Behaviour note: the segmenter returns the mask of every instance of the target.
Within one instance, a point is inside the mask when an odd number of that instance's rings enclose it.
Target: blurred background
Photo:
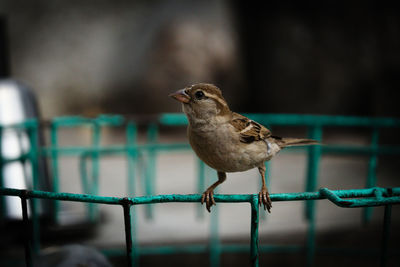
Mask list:
[[[145,115],[181,111],[181,105],[167,97],[169,93],[198,82],[213,83],[220,87],[232,110],[244,113],[284,113],[399,117],[398,101],[400,58],[400,8],[378,1],[279,1],[249,4],[244,1],[213,0],[161,1],[62,1],[40,0],[32,1],[0,0],[0,77],[16,79],[29,87],[36,96],[42,119],[68,115],[96,116],[102,114]],[[210,237],[210,215],[205,213],[198,219],[195,204],[155,204],[152,221],[147,218],[144,208],[138,207],[138,242],[143,246],[178,244],[207,244]],[[362,209],[341,209],[322,201],[318,205],[317,243],[322,246],[366,248],[367,253],[380,246],[381,239],[383,208],[374,209],[371,224],[362,225]],[[124,244],[122,211],[119,207],[101,206],[101,218],[96,228],[78,227],[43,237],[43,248],[78,243],[101,249],[112,246],[120,248]],[[309,227],[303,216],[303,206],[301,202],[275,203],[272,214],[260,223],[260,244],[303,245]],[[190,150],[157,155],[155,194],[196,194],[196,158]],[[337,189],[363,188],[368,170],[368,157],[323,156],[318,187]],[[270,165],[270,191],[275,193],[304,191],[304,178],[306,170],[306,153],[281,153]],[[248,244],[250,227],[248,205],[233,205],[218,203],[220,238],[226,242]],[[126,196],[126,158],[122,156],[101,156],[99,196]],[[231,194],[257,193],[259,189],[259,175],[256,169],[243,173],[230,174],[227,182],[221,186],[218,193]],[[65,157],[60,160],[60,187],[63,192],[82,193],[78,158]],[[173,256],[142,256],[142,266],[185,266],[208,265],[208,258],[203,255],[181,255]],[[371,132],[350,129],[343,130],[332,129],[324,134],[324,144],[370,145]],[[372,258],[354,257],[344,253],[338,255],[319,254],[316,266],[355,266],[378,266],[380,256],[371,252]],[[377,186],[397,187],[399,156],[379,160]],[[90,146],[92,135],[88,129],[65,129],[60,131],[60,145]],[[275,253],[262,255],[261,262],[274,266],[304,266],[303,252],[295,254]],[[61,226],[81,220],[87,211],[83,205],[62,202]],[[184,128],[170,129],[160,127],[158,142],[187,142]],[[248,254],[225,253],[222,258],[222,266],[248,266]],[[120,144],[126,142],[123,129],[107,130],[103,134],[102,145]],[[399,131],[390,129],[382,132],[380,142],[397,145]],[[305,128],[274,128],[279,135],[306,136]],[[392,227],[391,247],[400,235],[398,227]],[[400,222],[398,206],[394,208],[393,226]],[[146,143],[145,128],[140,128],[138,142]],[[4,239],[0,246],[3,250],[12,239]],[[214,171],[210,171],[209,185],[215,178]],[[125,263],[117,259],[113,262],[116,267]],[[139,195],[145,195],[138,179]],[[49,132],[44,132],[44,140],[49,140]],[[391,266],[396,266],[396,258],[392,257]]]
[[[49,118],[57,115],[111,113],[156,113],[170,111],[180,111],[180,107],[167,98],[169,93],[190,84],[201,82],[214,83],[220,87],[231,106],[235,111],[390,116],[400,115],[395,100],[399,82],[397,73],[400,63],[400,25],[399,8],[379,1],[325,1],[254,3],[250,5],[242,1],[207,0],[203,1],[59,1],[39,0],[34,2],[1,0],[0,11],[6,23],[8,51],[8,57],[2,60],[10,74],[15,78],[31,86],[39,98],[44,117]]]

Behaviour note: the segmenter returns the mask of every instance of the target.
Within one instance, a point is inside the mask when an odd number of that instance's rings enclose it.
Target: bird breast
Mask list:
[[[188,128],[188,135],[190,144],[198,157],[211,167],[222,172],[236,172],[245,171],[259,166],[272,157],[273,151],[267,147],[267,143],[263,140],[259,141],[255,141],[249,144],[240,142],[240,137],[238,132],[228,123],[216,125],[208,123],[202,126],[194,127],[191,124]]]

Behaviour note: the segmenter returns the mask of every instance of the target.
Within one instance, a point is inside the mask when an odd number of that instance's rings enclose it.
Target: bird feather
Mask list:
[[[267,128],[256,122],[244,116],[237,113],[233,113],[232,119],[230,123],[237,131],[240,135],[240,141],[244,143],[251,143],[255,141],[263,140],[271,135],[271,132]]]

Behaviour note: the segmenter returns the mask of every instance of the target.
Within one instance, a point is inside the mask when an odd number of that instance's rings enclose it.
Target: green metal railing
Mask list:
[[[25,259],[28,266],[32,266],[31,239],[32,231],[29,225],[27,207],[27,199],[47,199],[82,202],[115,205],[122,205],[125,225],[126,253],[128,266],[132,266],[138,254],[133,254],[132,243],[131,206],[137,205],[172,202],[200,202],[201,194],[191,195],[168,195],[148,196],[128,198],[105,197],[83,194],[59,193],[47,192],[34,190],[30,191],[6,188],[0,188],[0,195],[17,196],[21,198],[22,210],[26,234],[28,238],[25,244]],[[359,207],[386,206],[384,220],[384,234],[381,255],[381,262],[383,266],[386,262],[388,245],[387,245],[389,233],[391,214],[391,204],[400,204],[400,187],[387,189],[381,188],[376,188],[352,190],[331,190],[323,188],[316,192],[289,193],[277,194],[271,194],[271,201],[281,201],[312,200],[327,199],[340,207],[352,208]],[[250,203],[251,209],[251,230],[250,253],[250,261],[252,266],[258,266],[259,260],[259,244],[258,237],[259,211],[258,194],[251,194],[249,195],[215,195],[215,202],[233,203],[246,202]],[[197,248],[196,252],[204,250]],[[342,199],[344,198],[354,198],[352,199]]]
[[[138,266],[138,256],[148,253],[173,253],[181,250],[173,247],[163,248],[139,248],[135,234],[137,228],[135,216],[132,216],[130,207],[142,204],[165,202],[198,202],[201,195],[175,196],[177,195],[156,196],[155,187],[157,156],[159,152],[176,150],[191,149],[187,143],[164,144],[157,141],[158,126],[169,127],[185,126],[188,122],[183,114],[164,114],[145,123],[147,130],[147,142],[140,145],[137,141],[138,124],[143,123],[139,120],[125,118],[118,115],[103,115],[93,119],[78,117],[62,117],[53,119],[49,124],[50,128],[51,146],[39,148],[37,142],[39,122],[31,120],[16,125],[0,126],[0,141],[3,129],[8,128],[26,130],[30,138],[31,152],[14,159],[0,159],[0,168],[11,161],[24,161],[28,160],[32,162],[33,191],[24,191],[8,189],[1,189],[0,194],[20,196],[23,202],[32,198],[32,231],[31,242],[34,254],[39,251],[40,232],[36,209],[36,199],[41,198],[54,199],[54,221],[58,220],[60,200],[76,201],[88,203],[88,218],[94,222],[98,215],[97,203],[122,205],[124,207],[129,263]],[[388,235],[389,230],[391,204],[399,204],[398,188],[388,189],[375,188],[376,180],[377,158],[381,155],[400,156],[400,147],[378,145],[380,128],[400,128],[400,119],[388,118],[369,118],[334,116],[292,115],[269,114],[245,114],[251,118],[267,126],[299,126],[308,128],[308,137],[322,141],[324,129],[330,127],[363,127],[372,130],[370,146],[328,145],[314,146],[302,150],[307,153],[307,167],[305,193],[271,194],[272,201],[305,200],[305,217],[308,222],[308,230],[306,247],[307,265],[311,267],[317,248],[315,241],[315,200],[327,198],[341,207],[364,207],[363,221],[368,222],[371,218],[372,211],[371,207],[385,205],[385,223],[384,228]],[[324,154],[364,155],[369,157],[366,185],[368,189],[332,191],[325,189],[317,191],[320,160]],[[127,196],[136,196],[135,180],[141,178],[145,197],[117,198],[98,197],[99,179],[99,160],[101,156],[114,154],[127,156]],[[251,255],[253,265],[257,266],[258,252],[285,251],[299,251],[300,247],[292,246],[284,247],[258,246],[257,236],[258,228],[258,207],[253,195],[216,195],[216,202],[250,202],[252,209],[252,231]],[[59,193],[59,159],[64,156],[78,156],[83,190],[87,195],[82,195]],[[187,246],[185,252],[210,252],[210,262],[212,266],[218,266],[221,253],[228,251],[248,251],[248,247],[237,245],[222,245],[218,235],[218,210],[214,210],[211,216],[211,237],[209,246]],[[59,129],[67,127],[90,127],[92,140],[90,146],[59,146]],[[50,157],[53,176],[53,193],[38,191],[38,172],[37,161],[40,156]],[[126,145],[101,145],[103,127],[125,127]],[[197,174],[199,194],[205,189],[207,169],[203,163],[199,160]],[[152,205],[146,205],[146,217],[152,219]],[[352,198],[363,197],[364,199],[343,200],[342,198]],[[4,211],[3,202],[0,200],[0,212]],[[205,210],[199,209],[197,214],[201,217]],[[387,257],[382,257],[382,265]],[[142,171],[138,177],[137,170]],[[0,187],[2,179],[0,170]],[[91,168],[87,167],[90,160]],[[387,251],[386,247],[381,251]]]

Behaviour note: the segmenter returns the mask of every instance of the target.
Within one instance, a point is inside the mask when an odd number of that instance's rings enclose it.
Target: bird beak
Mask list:
[[[188,104],[190,100],[190,96],[185,92],[185,89],[181,89],[176,92],[169,95],[171,97],[175,99],[180,102]]]

